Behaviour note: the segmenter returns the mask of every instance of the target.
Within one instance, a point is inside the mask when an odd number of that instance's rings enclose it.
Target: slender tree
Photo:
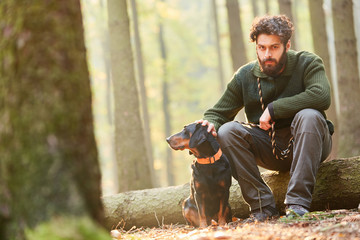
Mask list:
[[[3,34],[0,40],[1,53],[0,58],[0,117],[1,121],[0,134],[0,239],[25,239],[24,229],[32,229],[43,223],[66,216],[87,216],[103,225],[103,209],[101,201],[100,173],[93,127],[90,84],[84,42],[81,10],[79,1],[71,1],[67,2],[51,0],[17,1],[5,0],[0,2],[0,20]]]
[[[232,60],[233,71],[235,72],[239,67],[247,63],[247,57],[243,34],[240,17],[239,5],[238,0],[226,0],[226,6],[227,10],[229,27],[230,39],[230,52]],[[246,121],[244,108],[238,113],[237,120],[240,121]]]
[[[108,5],[111,59],[112,73],[115,105],[115,137],[116,157],[118,165],[119,192],[131,190],[148,188],[152,188],[149,162],[147,156],[146,146],[143,128],[140,115],[139,103],[137,86],[135,78],[133,57],[130,39],[130,32],[129,19],[127,11],[127,1],[109,0]]]
[[[159,36],[158,34],[159,40],[160,51],[162,62],[162,78],[163,76],[162,85],[163,108],[165,127],[165,136],[170,136],[172,132],[171,131],[171,116],[169,108],[170,102],[168,91],[169,86],[168,85],[167,56],[166,45],[164,35],[164,29],[163,20],[164,19],[160,18],[159,23]],[[173,158],[172,151],[169,147],[166,150],[166,170],[168,185],[175,185],[175,180],[173,162]],[[161,2],[165,2],[164,0]]]
[[[269,0],[264,0],[265,8],[265,12],[266,14],[270,14],[270,11]]]
[[[153,155],[151,137],[150,121],[148,108],[147,103],[147,94],[145,82],[145,71],[143,61],[142,49],[139,28],[139,24],[137,11],[136,0],[131,0],[131,4],[133,23],[134,32],[135,48],[135,54],[136,58],[139,88],[140,92],[141,108],[142,117],[144,129],[145,142],[146,142],[147,155],[149,162],[152,180],[152,185],[156,187],[156,180],[154,172],[153,163]]]
[[[113,104],[112,98],[113,100],[113,95],[111,77],[111,65],[110,61],[109,36],[109,32],[107,27],[106,26],[106,22],[105,24],[101,24],[101,28],[102,34],[101,41],[102,51],[104,56],[103,57],[105,69],[106,79],[106,91],[105,98],[107,113],[108,123],[113,126],[113,108],[112,104]],[[102,16],[102,19],[105,19],[105,15],[107,15],[106,7],[104,3],[105,0],[100,0],[100,4]]]
[[[295,20],[292,9],[292,0],[278,0],[278,2],[280,14],[284,14],[288,17],[293,21],[294,25],[296,25]],[[296,40],[296,29],[291,39],[291,48],[293,49],[297,49]]]
[[[328,44],[328,39],[326,29],[325,13],[323,7],[323,0],[308,0],[309,6],[312,31],[313,41],[315,51],[323,60],[330,84],[332,82],[330,68],[331,70],[330,62],[330,58]],[[336,127],[337,125],[337,119],[336,110],[334,102],[334,92],[332,88],[332,103],[327,113],[328,117],[332,120]],[[336,157],[338,142],[338,135],[337,130],[333,136],[333,144],[331,158],[335,158]]]
[[[338,121],[339,137],[339,142],[338,155],[342,157],[360,155],[360,112],[358,108],[358,104],[360,101],[360,83],[359,85],[360,79],[359,75],[356,40],[353,15],[353,4],[352,0],[332,0],[332,6],[335,40],[336,58],[338,83],[340,104],[340,113]]]
[[[228,17],[228,21],[230,37],[230,52],[232,60],[233,70],[235,71],[241,66],[247,62],[246,48],[245,47],[244,38],[240,18],[240,14],[238,0],[226,0],[226,5]]]
[[[211,5],[213,20],[214,24],[214,28],[216,40],[215,45],[216,43],[216,49],[218,61],[218,71],[220,83],[221,91],[224,91],[225,87],[225,81],[224,76],[223,63],[221,50],[220,37],[218,22],[218,15],[217,11],[216,0],[212,0]]]
[[[257,0],[251,0],[251,2],[253,13],[254,18],[259,16],[259,11],[257,3]]]

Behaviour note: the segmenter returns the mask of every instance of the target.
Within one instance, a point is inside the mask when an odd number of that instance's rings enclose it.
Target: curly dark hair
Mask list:
[[[275,35],[279,36],[283,44],[286,45],[288,41],[291,37],[294,30],[294,28],[293,24],[289,18],[287,16],[283,15],[277,15],[275,16],[266,16],[259,18],[255,18],[252,24],[252,26],[250,30],[250,38],[251,42],[257,42],[257,39],[258,35],[263,34]]]

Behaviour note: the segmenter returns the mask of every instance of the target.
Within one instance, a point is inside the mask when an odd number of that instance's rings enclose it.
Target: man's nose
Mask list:
[[[266,59],[271,57],[272,55],[271,56],[271,52],[268,48],[265,53],[265,57]]]

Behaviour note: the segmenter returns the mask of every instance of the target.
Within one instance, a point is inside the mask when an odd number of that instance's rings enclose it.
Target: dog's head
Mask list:
[[[166,139],[170,147],[175,150],[180,150],[189,149],[190,154],[194,154],[197,158],[212,156],[218,149],[218,145],[215,139],[211,133],[207,132],[207,126],[203,126],[199,123],[193,123],[184,127],[182,131],[171,136]]]

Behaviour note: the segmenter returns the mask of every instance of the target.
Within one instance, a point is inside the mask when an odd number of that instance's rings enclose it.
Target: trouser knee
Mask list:
[[[313,133],[322,132],[327,129],[327,127],[325,119],[322,114],[318,111],[313,109],[303,109],[296,114],[292,122],[291,126],[293,133],[293,135],[298,133],[305,132],[309,132]]]
[[[243,129],[243,127],[240,123],[232,121],[224,124],[220,127],[218,131],[218,135],[217,139],[219,143],[222,148],[225,148],[231,145],[234,145],[234,143],[238,143],[238,139],[240,138],[244,138],[247,132]]]

